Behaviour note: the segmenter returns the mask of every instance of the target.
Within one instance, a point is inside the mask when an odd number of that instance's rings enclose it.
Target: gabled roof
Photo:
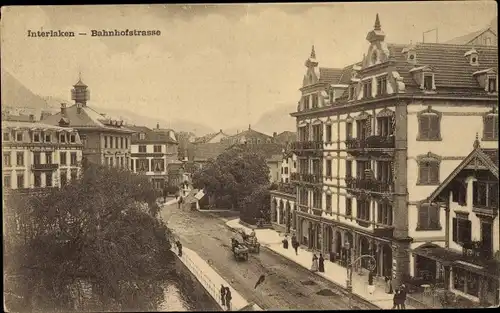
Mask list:
[[[201,137],[199,137],[195,138],[194,143],[207,143],[218,135],[221,134],[226,137],[229,137],[229,135],[225,134],[222,130],[222,129],[218,132],[210,133]]]
[[[131,133],[133,131],[119,124],[117,125],[110,125],[109,121],[119,122],[115,119],[111,119],[106,117],[87,105],[79,107],[81,110],[79,114],[77,111],[78,109],[76,104],[66,108],[64,116],[61,112],[48,116],[43,119],[43,122],[53,125],[58,125],[58,124],[62,117],[69,119],[69,126],[79,129],[83,128],[87,128],[91,129],[94,128],[111,131]]]
[[[490,171],[497,179],[499,178],[498,165],[498,149],[482,149],[477,138],[474,144],[475,148],[452,172],[441,184],[428,198],[427,201],[433,202],[446,188],[460,172],[470,165],[480,165],[484,167]]]
[[[128,126],[128,128],[134,131],[131,138],[131,143],[136,144],[145,143],[143,144],[152,143],[167,143],[176,144],[177,140],[175,138],[175,134],[173,137],[173,131],[168,129],[165,130],[161,129],[150,129],[144,126],[137,126]],[[141,133],[145,135],[144,139],[139,139]]]
[[[244,137],[247,138],[272,138],[272,136],[267,135],[263,133],[256,131],[250,128],[247,130],[232,136],[227,137],[228,140],[232,139],[236,139]]]

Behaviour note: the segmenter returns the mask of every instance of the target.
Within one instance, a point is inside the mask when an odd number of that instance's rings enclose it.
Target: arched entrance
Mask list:
[[[360,255],[371,255],[370,246],[370,244],[367,238],[363,236],[360,236],[359,242],[360,246]],[[367,258],[365,258],[361,260],[361,264],[362,268],[368,269],[369,267],[369,259]]]
[[[385,276],[392,276],[392,248],[389,244],[384,244],[382,248],[382,275]]]
[[[272,222],[277,222],[277,200],[274,198],[272,202],[271,214],[272,218]]]
[[[284,225],[285,223],[285,222],[284,205],[282,200],[280,200],[279,205],[279,222],[277,222],[281,225]]]
[[[302,219],[301,226],[302,236],[300,239],[301,244],[305,245],[307,246],[309,241],[310,229],[310,222],[304,219]]]
[[[286,207],[285,214],[286,218],[285,222],[286,226],[286,232],[288,233],[290,232],[291,224],[292,215],[291,212],[291,207],[289,202],[286,203]]]

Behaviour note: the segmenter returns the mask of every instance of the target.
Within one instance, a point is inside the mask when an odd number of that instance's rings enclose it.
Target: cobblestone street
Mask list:
[[[266,310],[277,310],[290,309],[297,310],[316,309],[320,310],[333,309],[348,309],[348,299],[344,290],[332,283],[312,273],[300,266],[264,248],[261,249],[260,254],[251,254],[247,262],[236,262],[230,250],[230,238],[235,234],[227,229],[223,221],[196,211],[179,210],[176,205],[170,205],[163,208],[162,216],[169,226],[180,238],[183,245],[195,251],[204,259],[248,301],[253,302]],[[377,308],[360,298],[353,298],[352,304],[362,309],[372,309]],[[267,275],[264,283],[254,290],[255,283],[261,274]]]

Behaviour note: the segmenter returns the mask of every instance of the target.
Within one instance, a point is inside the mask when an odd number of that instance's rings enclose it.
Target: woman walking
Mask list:
[[[221,302],[222,306],[225,306],[225,302],[226,290],[225,286],[221,284],[220,294]]]
[[[313,254],[311,269],[312,272],[317,272],[318,270],[318,257],[315,255],[317,254]]]
[[[374,295],[373,294],[375,290],[375,286],[373,281],[374,277],[373,271],[370,270],[368,278],[368,291],[370,295]]]
[[[283,247],[284,249],[288,249],[288,244],[289,246],[288,239],[287,235],[285,235],[285,237],[282,242],[283,243]]]
[[[325,261],[322,254],[320,253],[319,261],[318,264],[318,268],[319,272],[320,272],[324,273],[325,269],[324,268],[324,261]]]

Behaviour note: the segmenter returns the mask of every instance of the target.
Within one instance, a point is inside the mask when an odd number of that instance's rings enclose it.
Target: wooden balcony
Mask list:
[[[394,187],[393,182],[387,182],[381,181],[374,179],[368,179],[352,177],[348,177],[345,179],[347,188],[351,190],[363,190],[378,193],[394,193]]]
[[[346,149],[349,154],[354,155],[364,155],[362,154],[378,155],[385,154],[392,155],[393,150],[395,147],[395,136],[383,136],[375,135],[364,138],[351,138],[346,140]]]
[[[322,175],[317,174],[301,173],[291,173],[291,179],[292,181],[301,182],[312,184],[322,184]]]
[[[51,163],[47,164],[33,164],[32,166],[32,170],[37,171],[47,171],[56,170],[59,166],[59,164]]]

